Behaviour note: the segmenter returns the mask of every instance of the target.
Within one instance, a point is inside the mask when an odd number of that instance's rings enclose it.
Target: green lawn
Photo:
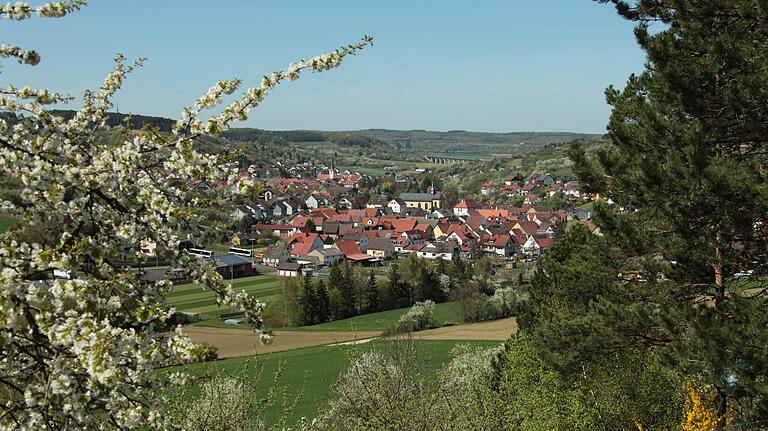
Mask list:
[[[392,341],[376,341],[357,346],[316,347],[247,357],[235,358],[202,364],[194,364],[187,367],[191,374],[200,376],[226,373],[235,376],[239,376],[248,361],[251,375],[256,373],[256,368],[263,366],[261,380],[257,384],[260,390],[257,396],[263,397],[271,385],[276,371],[282,362],[282,375],[277,384],[278,394],[285,392],[291,402],[297,394],[303,394],[294,411],[294,416],[289,422],[289,426],[302,416],[312,418],[327,401],[331,392],[331,388],[341,372],[349,364],[350,356],[373,348],[382,349],[392,348]],[[432,375],[451,359],[450,351],[456,344],[462,343],[489,347],[499,345],[499,341],[431,341],[422,340],[415,341],[419,359],[425,373]],[[278,395],[276,404],[266,410],[266,419],[270,425],[281,416],[281,407],[282,397]]]
[[[227,308],[219,308],[215,302],[215,295],[209,291],[203,291],[198,284],[188,284],[176,286],[168,299],[168,303],[176,307],[177,311],[190,312],[197,312],[203,314],[210,319],[217,319],[221,314],[233,311]],[[231,283],[236,291],[244,290],[258,299],[266,303],[275,302],[278,298],[281,290],[282,282],[281,277],[270,275],[261,275],[236,279]]]
[[[305,331],[383,331],[393,324],[403,315],[408,311],[410,307],[363,315],[341,320],[291,329]],[[438,324],[442,326],[445,322],[462,323],[462,317],[456,309],[454,303],[442,303],[435,305],[435,316]]]
[[[4,233],[5,232],[11,227],[18,222],[17,221],[16,219],[5,216],[0,216],[0,234]]]

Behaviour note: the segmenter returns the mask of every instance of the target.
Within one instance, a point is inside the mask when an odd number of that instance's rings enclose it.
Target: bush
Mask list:
[[[192,350],[193,359],[189,362],[205,362],[214,361],[218,359],[218,351],[217,347],[207,343],[195,343],[195,344]]]
[[[322,416],[321,422],[328,430],[377,430],[428,430],[435,429],[434,425],[441,415],[435,413],[439,404],[435,402],[434,397],[427,389],[424,378],[419,374],[413,343],[406,340],[396,342],[394,355],[375,350],[366,352],[353,361],[348,369],[342,373],[333,388],[334,394],[327,410]]]
[[[484,294],[474,287],[466,287],[459,290],[457,300],[460,312],[465,322],[476,322],[488,320],[494,320],[517,315],[520,310],[522,300],[518,291],[512,287],[496,289],[493,294],[489,296]]]
[[[265,379],[263,364],[258,364],[253,370],[247,361],[240,370],[216,371],[209,368],[205,374],[184,379],[182,385],[169,392],[169,408],[167,413],[171,418],[174,425],[173,429],[181,431],[205,430],[214,431],[258,431],[279,430],[308,431],[316,429],[310,421],[300,418],[294,427],[289,429],[285,426],[294,415],[298,401],[303,397],[303,392],[295,395],[288,395],[281,380],[284,371],[282,362],[275,371],[271,379]],[[279,417],[267,419],[273,409],[279,409],[281,413]]]
[[[406,339],[394,343],[394,352],[388,353],[376,350],[366,352],[352,362],[349,368],[342,373],[334,388],[334,392],[327,411],[322,415],[321,423],[329,430],[485,430],[508,429],[498,413],[504,402],[493,389],[491,383],[494,376],[494,361],[502,351],[501,347],[486,349],[459,345],[453,351],[454,359],[444,368],[438,372],[438,379],[420,372],[419,359],[412,340]]]
[[[505,288],[496,289],[493,295],[487,299],[488,303],[488,320],[498,319],[512,316],[517,314],[519,310],[519,306],[521,301],[517,290],[513,288],[509,287]]]
[[[407,333],[437,327],[434,311],[435,302],[429,300],[422,302],[418,302],[392,326],[385,331],[385,335],[391,335]]]

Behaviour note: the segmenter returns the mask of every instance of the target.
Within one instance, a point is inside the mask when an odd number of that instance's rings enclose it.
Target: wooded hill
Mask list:
[[[472,132],[461,130],[455,130],[444,132],[437,131],[415,130],[406,131],[402,130],[370,129],[366,130],[349,131],[349,133],[376,139],[395,145],[404,150],[412,150],[424,152],[471,153],[500,154],[519,154],[548,144],[565,143],[577,140],[588,142],[599,138],[603,135],[565,132],[510,132],[506,133]]]
[[[203,145],[210,144],[212,152],[218,152],[232,143],[239,147],[249,143],[259,144],[263,149],[275,145],[285,146],[290,143],[316,143],[327,142],[339,147],[348,147],[360,155],[374,149],[379,159],[402,160],[434,154],[447,154],[454,157],[475,156],[489,157],[496,154],[518,154],[527,153],[556,144],[562,144],[577,140],[587,142],[598,140],[603,135],[565,132],[511,132],[507,133],[473,132],[458,130],[446,131],[368,129],[364,130],[337,131],[300,130],[274,131],[252,128],[233,128],[222,133],[220,139],[204,140]],[[156,127],[165,132],[169,132],[175,121],[167,118],[134,114],[108,113],[108,123],[110,127],[125,125],[127,120],[131,128]],[[66,119],[72,118],[75,112],[71,110],[52,110],[51,112]],[[0,113],[1,117],[13,124],[15,118]]]

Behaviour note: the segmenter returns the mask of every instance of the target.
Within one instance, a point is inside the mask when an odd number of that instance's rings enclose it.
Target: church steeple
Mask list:
[[[333,157],[330,162],[329,177],[330,180],[334,180],[335,179],[335,175],[334,162]]]

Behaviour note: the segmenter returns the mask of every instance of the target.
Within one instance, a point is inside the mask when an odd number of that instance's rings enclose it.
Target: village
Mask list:
[[[522,178],[508,177],[502,184],[484,183],[476,200],[466,197],[451,205],[443,194],[432,185],[427,192],[401,192],[394,196],[374,195],[363,185],[370,182],[368,177],[348,170],[334,169],[332,165],[309,171],[304,166],[282,170],[292,178],[254,179],[260,186],[260,198],[256,202],[237,206],[229,215],[238,230],[231,233],[228,252],[211,250],[189,242],[186,248],[189,253],[216,260],[219,272],[228,279],[269,272],[282,276],[323,275],[331,266],[342,261],[369,267],[384,266],[388,261],[413,254],[422,259],[452,261],[459,259],[472,261],[483,255],[492,256],[498,262],[510,266],[523,263],[529,266],[550,250],[559,228],[569,222],[583,223],[593,234],[597,228],[590,222],[591,209],[576,206],[597,198],[579,191],[577,181],[571,177],[557,178],[547,174],[532,174]],[[541,197],[558,195],[576,204],[567,209],[554,209],[540,204]],[[491,195],[522,199],[522,205],[514,206],[481,199]],[[206,189],[213,186],[197,180],[189,187]],[[254,175],[246,171],[241,176],[246,178]]]

